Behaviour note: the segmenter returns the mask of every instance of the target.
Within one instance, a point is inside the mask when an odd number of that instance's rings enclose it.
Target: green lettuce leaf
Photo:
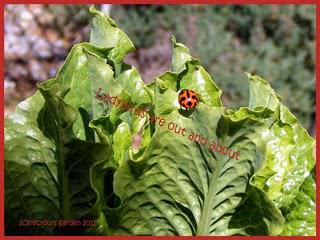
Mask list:
[[[176,90],[185,89],[190,89],[194,90],[198,94],[201,101],[209,105],[214,106],[222,106],[221,98],[222,92],[217,86],[214,81],[205,69],[201,65],[199,60],[192,57],[187,47],[180,43],[177,43],[174,37],[172,37],[173,51],[172,64],[173,72],[178,73],[178,78],[176,82]]]
[[[22,228],[18,225],[20,219],[27,219],[31,220],[44,219],[58,220],[63,219],[103,219],[102,206],[104,202],[104,178],[105,170],[104,166],[109,164],[113,154],[109,144],[103,143],[94,143],[95,139],[92,130],[88,125],[91,119],[97,116],[101,116],[106,110],[105,103],[96,98],[96,92],[100,87],[104,87],[106,82],[113,78],[113,71],[110,65],[106,64],[107,58],[114,49],[112,45],[108,47],[97,47],[87,43],[82,43],[74,46],[56,77],[40,85],[36,94],[19,105],[14,113],[5,120],[6,138],[5,150],[6,194],[5,198],[6,206],[6,230],[8,234],[50,234],[60,232],[65,232],[63,228],[39,226],[41,227]],[[103,227],[95,230],[105,233],[107,226]],[[78,232],[84,230],[79,227]]]
[[[90,42],[96,46],[107,48],[113,48],[108,54],[108,58],[115,63],[121,63],[126,55],[131,52],[135,50],[135,48],[132,42],[128,37],[116,24],[110,17],[103,14],[102,12],[98,11],[93,7],[91,7],[90,10],[94,17],[92,21],[90,40]]]
[[[299,192],[294,200],[290,206],[289,205],[285,211],[284,209],[286,221],[282,235],[287,236],[316,236],[316,210],[315,212],[316,204],[315,200],[316,190],[316,186],[314,178],[310,174],[304,182],[300,187]]]
[[[309,174],[315,163],[313,155],[314,141],[309,135],[307,131],[302,127],[292,113],[280,101],[281,99],[274,91],[266,81],[257,76],[248,75],[250,80],[250,102],[249,106],[253,109],[261,107],[266,107],[274,111],[275,120],[270,129],[270,131],[265,133],[264,137],[267,141],[266,160],[263,167],[255,176],[252,180],[253,184],[266,192],[271,199],[274,200],[279,208],[291,204],[292,200],[299,192],[299,188]]]
[[[13,114],[8,116],[5,120],[5,190],[5,204],[6,234],[35,234],[43,232],[52,233],[51,229],[42,228],[30,229],[22,229],[19,225],[19,219],[47,219],[49,215],[51,219],[56,220],[60,217],[58,189],[55,184],[57,180],[57,165],[54,154],[55,148],[55,144],[47,138],[43,132],[39,129],[37,120],[39,112],[44,106],[45,102],[39,91],[35,95],[20,103]],[[39,184],[35,184],[38,180]]]
[[[120,30],[110,17],[104,15],[91,7],[91,11],[94,15],[90,42],[95,45],[106,48],[113,48],[106,55],[106,61],[112,73],[100,86],[102,91],[99,94],[103,96],[108,96],[114,98],[111,103],[111,98],[104,101],[101,97],[99,102],[103,102],[105,110],[102,114],[96,116],[88,125],[95,131],[101,142],[105,142],[111,144],[115,153],[112,160],[116,167],[130,156],[134,158],[141,154],[144,150],[149,138],[150,129],[147,125],[148,121],[148,111],[152,110],[153,98],[153,92],[145,84],[136,68],[123,62],[123,58],[130,52],[135,49],[131,41],[122,30]],[[132,147],[133,139],[137,136],[142,136],[143,140],[143,144],[136,149]]]
[[[64,64],[51,84],[59,85],[59,88],[65,89],[58,94],[63,94],[64,102],[77,110],[77,119],[73,126],[74,134],[80,139],[85,140],[94,141],[93,131],[88,126],[88,124],[92,118],[99,116],[105,112],[105,104],[96,98],[93,98],[96,94],[99,88],[104,86],[105,82],[112,78],[113,72],[110,66],[105,63],[104,57],[106,57],[105,52],[110,50],[98,48],[86,43],[82,43],[80,44],[76,44],[71,50]],[[42,86],[49,85],[49,82],[45,82]]]
[[[49,80],[45,85],[40,87],[40,91],[30,98],[19,104],[15,112],[6,119],[5,126],[6,131],[5,138],[6,143],[5,148],[6,195],[5,195],[7,234],[51,234],[64,231],[63,227],[50,226],[40,226],[21,228],[18,221],[22,219],[35,220],[45,220],[58,221],[62,219],[96,219],[101,212],[101,192],[103,192],[103,171],[101,167],[107,160],[112,151],[108,145],[104,144],[86,142],[75,138],[71,127],[77,118],[76,110],[64,103],[61,97],[64,91],[59,85],[53,84],[54,80]],[[82,230],[81,226],[78,231]]]
[[[262,117],[271,112],[267,109],[251,114],[236,113],[231,115],[224,114],[224,109],[220,107],[211,107],[200,103],[196,110],[188,116],[183,116],[177,109],[166,115],[166,126],[159,126],[152,138],[150,144],[139,161],[128,161],[122,164],[116,172],[114,181],[115,191],[122,201],[122,205],[119,211],[118,225],[110,225],[112,234],[119,235],[235,235],[247,235],[251,233],[277,235],[281,233],[284,221],[280,211],[273,204],[262,191],[255,189],[249,185],[249,180],[262,164],[264,159],[264,141],[260,134],[264,126]],[[241,153],[240,161],[210,150],[213,141]],[[251,215],[247,217],[258,224],[246,225],[247,220],[235,213],[241,205],[251,208]],[[204,144],[188,139],[193,133],[200,135]],[[168,130],[167,126],[171,122],[175,124],[178,133]],[[162,102],[170,102],[177,98],[173,95],[172,98],[165,98]],[[259,204],[254,205],[248,200],[253,199],[261,201]],[[162,88],[160,82],[157,88]],[[249,111],[247,108],[239,111]]]
[[[315,235],[315,181],[310,173],[316,164],[313,155],[314,141],[290,111],[281,102],[281,98],[264,79],[248,74],[250,85],[250,97],[249,106],[233,110],[225,108],[221,101],[222,92],[202,66],[199,60],[192,57],[188,48],[173,38],[172,70],[156,77],[154,81],[146,85],[135,68],[124,63],[125,56],[134,50],[132,42],[110,17],[106,16],[92,7],[90,11],[93,15],[90,43],[79,43],[74,46],[56,77],[38,85],[37,93],[19,104],[14,113],[5,118],[5,211],[6,233],[12,235],[82,234],[95,235],[207,235],[211,236],[250,235]],[[66,226],[19,226],[19,221],[24,219],[53,221],[91,219],[97,222],[95,226],[70,229]],[[196,91],[200,100],[197,107],[189,111],[181,110],[178,100],[179,91],[184,88]]]

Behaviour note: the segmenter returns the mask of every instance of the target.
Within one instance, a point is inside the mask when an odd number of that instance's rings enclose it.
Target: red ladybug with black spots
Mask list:
[[[191,109],[194,109],[197,105],[199,101],[199,99],[197,95],[193,90],[187,89],[182,89],[179,93],[178,99],[180,106],[186,109],[187,111]]]

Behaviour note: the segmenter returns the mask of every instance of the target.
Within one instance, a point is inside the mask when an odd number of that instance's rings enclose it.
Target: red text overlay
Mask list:
[[[162,127],[167,127],[167,129],[171,131],[180,136],[187,137],[191,141],[195,141],[203,145],[206,145],[213,152],[215,152],[233,159],[240,160],[240,152],[232,149],[219,143],[218,141],[209,142],[207,136],[203,136],[195,132],[191,132],[179,125],[172,121],[168,122],[164,117],[154,115],[150,115],[149,119],[150,123],[157,124]],[[110,96],[109,94],[101,93],[101,87],[96,94],[97,99],[111,105],[124,111],[132,112],[137,115],[144,119],[148,110],[146,107],[142,107],[134,108],[133,104],[123,99],[118,96]]]

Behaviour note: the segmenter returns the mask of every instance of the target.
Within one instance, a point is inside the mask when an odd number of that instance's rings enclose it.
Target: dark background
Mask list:
[[[176,36],[178,41],[188,46],[194,56],[199,58],[223,92],[223,103],[232,109],[247,105],[249,92],[245,71],[257,74],[269,81],[272,87],[283,97],[283,101],[313,136],[315,123],[315,5],[99,5],[95,7],[109,14],[128,35],[137,48],[136,52],[129,55],[126,61],[138,68],[144,80],[148,83],[158,74],[170,69],[171,65],[171,45],[170,38],[172,34]],[[89,40],[91,17],[87,5],[5,5],[5,115],[13,111],[17,103],[33,94],[37,82],[44,81],[56,74],[73,44]]]

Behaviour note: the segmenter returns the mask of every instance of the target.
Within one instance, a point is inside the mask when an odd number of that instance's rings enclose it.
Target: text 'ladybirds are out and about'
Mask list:
[[[233,159],[240,160],[240,152],[232,149],[219,143],[218,141],[214,141],[210,142],[207,136],[203,136],[195,132],[192,132],[172,121],[167,121],[163,116],[149,115],[149,122],[155,124],[159,125],[161,127],[166,127],[170,131],[180,136],[188,138],[191,141],[195,141],[202,145],[206,145],[213,152],[215,152]],[[105,102],[106,104],[110,104],[114,107],[118,108],[126,112],[131,112],[138,116],[142,118],[146,117],[149,109],[146,107],[139,107],[135,108],[133,104],[123,99],[118,96],[111,96],[107,93],[102,93],[102,88],[98,88],[100,89],[96,93],[96,98],[101,101]]]

